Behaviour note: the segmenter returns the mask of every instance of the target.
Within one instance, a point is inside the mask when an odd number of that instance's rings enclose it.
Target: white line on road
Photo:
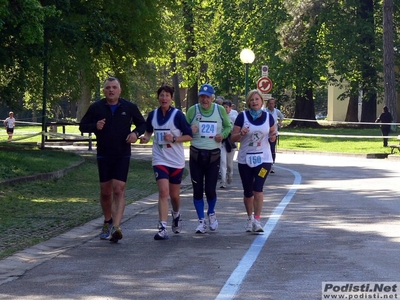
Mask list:
[[[219,294],[215,299],[218,300],[233,299],[247,273],[257,258],[260,252],[281,216],[295,194],[301,181],[301,176],[298,172],[282,167],[277,167],[277,168],[291,172],[295,178],[291,188],[282,200],[275,208],[264,227],[264,234],[258,235],[229,278],[221,290]]]

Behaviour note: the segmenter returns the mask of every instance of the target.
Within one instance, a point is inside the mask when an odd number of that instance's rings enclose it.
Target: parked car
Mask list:
[[[326,119],[327,115],[325,112],[320,112],[316,114],[315,117],[317,120],[322,120]]]

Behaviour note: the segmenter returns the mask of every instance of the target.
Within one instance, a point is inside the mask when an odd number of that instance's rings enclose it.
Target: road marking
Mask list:
[[[301,175],[297,172],[286,168],[275,166],[277,168],[291,172],[295,178],[291,188],[282,200],[275,208],[264,227],[264,234],[258,235],[255,239],[250,247],[242,258],[238,265],[225,284],[216,298],[216,300],[229,299],[233,299],[247,273],[254,263],[267,240],[283,213],[286,207],[290,202],[295,194],[301,181]]]

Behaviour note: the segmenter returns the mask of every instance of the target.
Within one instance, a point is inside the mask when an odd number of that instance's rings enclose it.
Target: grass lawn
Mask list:
[[[383,147],[383,140],[381,136],[381,132],[379,128],[329,128],[307,129],[294,129],[285,127],[280,130],[279,143],[278,148],[283,149],[301,151],[335,152],[344,153],[353,153],[360,154],[381,153],[390,154],[391,150],[389,147]],[[400,142],[397,138],[398,133],[392,132],[391,133],[392,138],[389,139],[388,144],[399,144]]]

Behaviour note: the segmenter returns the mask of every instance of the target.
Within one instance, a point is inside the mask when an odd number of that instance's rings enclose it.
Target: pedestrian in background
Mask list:
[[[207,229],[207,222],[205,219],[203,194],[205,193],[208,205],[207,212],[210,230],[214,231],[218,228],[218,223],[215,211],[217,199],[216,188],[218,179],[220,164],[221,143],[224,138],[227,138],[231,130],[230,122],[224,107],[212,102],[215,96],[214,88],[209,84],[203,84],[199,91],[199,102],[188,109],[186,116],[187,122],[192,125],[193,137],[191,143],[189,164],[193,190],[193,200],[199,222],[195,233],[206,233]]]
[[[271,169],[273,160],[270,146],[270,142],[276,141],[276,134],[275,121],[271,114],[262,109],[263,105],[263,100],[261,92],[257,90],[251,90],[248,94],[246,98],[247,109],[239,114],[236,119],[231,137],[232,142],[240,141],[240,146],[238,154],[238,167],[244,192],[244,196],[243,200],[247,214],[247,219],[245,229],[248,232],[262,232],[264,231],[260,221],[264,197],[263,196],[263,189],[265,181]]]
[[[220,188],[226,188],[226,184],[231,184],[233,179],[233,161],[237,146],[236,144],[231,142],[230,137],[230,133],[227,138],[222,141],[221,148],[221,160],[220,167],[221,179]],[[232,130],[236,118],[235,114],[231,114],[232,108],[231,110],[232,102],[229,100],[224,100],[223,105],[227,113],[230,120]]]
[[[9,113],[9,117],[8,117],[4,120],[4,124],[6,128],[6,131],[8,135],[8,140],[12,140],[13,135],[16,122],[15,117],[14,119],[14,114],[11,110]]]
[[[119,97],[122,90],[118,79],[114,77],[110,77],[105,80],[103,88],[105,98],[91,104],[81,121],[79,127],[81,132],[92,133],[96,134],[97,144],[97,160],[100,184],[100,201],[105,220],[100,235],[100,239],[108,239],[112,242],[117,242],[124,237],[120,227],[125,207],[125,189],[129,169],[131,153],[131,143],[135,143],[138,139],[145,131],[145,121],[136,104]],[[131,128],[134,123],[136,128],[132,132]]]
[[[233,102],[232,105],[232,110],[231,110],[234,115],[235,113],[237,117],[238,114],[238,111],[236,110],[236,106]]]
[[[223,96],[219,96],[215,99],[215,103],[219,105],[223,105],[223,101],[225,100]]]
[[[155,240],[165,240],[169,238],[167,227],[167,223],[169,207],[168,197],[170,197],[172,209],[171,211],[172,219],[172,232],[177,234],[181,232],[182,226],[182,222],[180,210],[180,190],[183,173],[185,165],[185,157],[183,143],[191,141],[193,136],[191,127],[188,123],[183,112],[171,106],[173,97],[174,89],[173,87],[166,85],[159,88],[157,93],[160,106],[149,113],[146,123],[146,129],[145,133],[140,139],[141,144],[149,142],[154,132],[154,138],[152,152],[152,164],[159,191],[158,204],[159,221],[158,226],[158,232],[154,237]]]
[[[282,122],[284,118],[284,116],[279,109],[275,108],[276,104],[276,99],[272,98],[270,98],[267,103],[267,106],[266,111],[270,113],[273,117],[275,121],[276,136],[276,140],[274,142],[270,142],[271,151],[273,160],[273,164],[271,169],[271,173],[275,173],[274,166],[276,158],[276,145],[279,134],[278,129],[282,126]]]
[[[375,122],[378,123],[378,122],[383,123],[385,123],[381,125],[381,130],[383,138],[383,147],[387,147],[388,145],[388,140],[387,136],[389,135],[391,126],[392,118],[392,116],[390,112],[389,111],[387,106],[385,106],[383,107],[383,111],[380,115],[376,120]]]
[[[235,104],[231,102],[232,103],[231,105],[230,114],[229,112],[229,117],[232,118],[236,119],[237,115],[238,117],[238,111],[234,108],[236,108]]]
[[[225,100],[223,96],[218,96],[216,97],[214,102],[217,104],[222,106],[223,105],[223,101]],[[221,177],[221,171],[220,169],[218,179],[221,179],[222,175]],[[223,145],[223,142],[222,143]]]

